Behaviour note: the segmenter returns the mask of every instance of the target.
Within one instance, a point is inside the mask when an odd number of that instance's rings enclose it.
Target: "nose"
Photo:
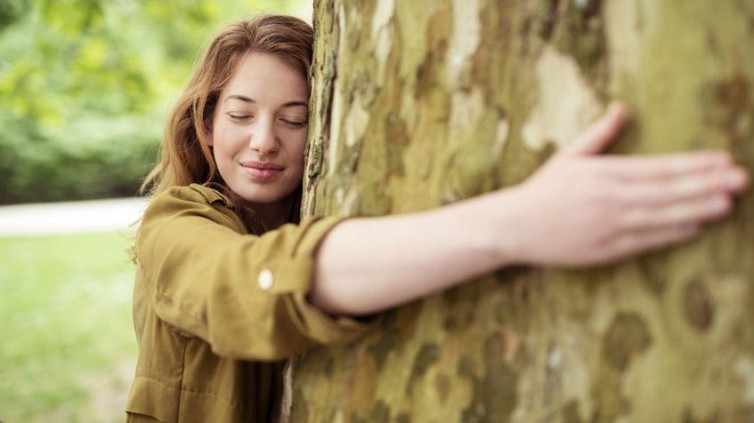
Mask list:
[[[264,118],[258,120],[254,126],[250,138],[249,145],[252,150],[263,156],[276,152],[279,146],[274,127],[274,120],[270,118]]]

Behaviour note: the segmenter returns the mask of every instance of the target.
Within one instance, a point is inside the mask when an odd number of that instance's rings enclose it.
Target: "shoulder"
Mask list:
[[[211,213],[215,212],[222,213],[232,210],[233,205],[229,198],[217,190],[198,184],[193,184],[186,186],[179,186],[173,187],[159,194],[152,198],[148,205],[144,215],[144,220],[156,216],[168,215],[188,209],[202,210],[206,213]]]
[[[173,187],[155,196],[150,203],[150,207],[164,203],[179,202],[185,202],[209,205],[214,205],[224,207],[232,207],[232,203],[229,198],[217,190],[200,184],[193,183],[187,186],[179,186]]]
[[[143,215],[139,229],[142,232],[152,230],[163,230],[169,228],[181,230],[190,230],[195,225],[210,221],[232,229],[237,232],[246,232],[243,224],[232,208],[233,204],[227,197],[217,190],[198,184],[193,184],[186,186],[179,186],[173,187],[155,196],[149,203]]]

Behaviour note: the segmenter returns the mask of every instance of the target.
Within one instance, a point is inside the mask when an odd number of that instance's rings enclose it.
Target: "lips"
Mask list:
[[[249,161],[245,161],[240,163],[245,172],[253,179],[261,181],[265,181],[273,179],[283,171],[286,167],[272,163]]]

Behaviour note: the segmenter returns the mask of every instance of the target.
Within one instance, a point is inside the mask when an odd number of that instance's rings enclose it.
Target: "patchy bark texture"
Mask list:
[[[632,123],[612,151],[616,153],[653,153],[714,147],[730,149],[739,161],[754,169],[754,2],[739,0],[595,0],[317,0],[315,5],[316,49],[312,134],[304,208],[307,214],[372,215],[405,213],[439,206],[523,181],[556,149],[564,145],[600,113],[610,99],[622,99],[632,110]],[[754,261],[751,250],[754,237],[754,200],[750,195],[738,204],[733,219],[713,227],[696,243],[609,267],[580,271],[549,269],[509,269],[384,315],[378,330],[352,346],[316,350],[295,364],[292,418],[294,422],[537,422],[731,422],[754,421]]]

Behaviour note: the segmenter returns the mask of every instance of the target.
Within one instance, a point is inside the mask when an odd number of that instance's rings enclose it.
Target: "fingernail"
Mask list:
[[[724,210],[727,206],[727,202],[725,198],[726,197],[717,196],[713,197],[709,200],[709,207],[711,211],[715,212]]]
[[[625,111],[625,106],[620,102],[615,101],[617,102],[612,102],[609,106],[608,111],[610,115],[616,115],[623,114]]]
[[[745,183],[746,177],[741,171],[733,171],[728,174],[726,180],[727,185],[729,189],[736,189],[741,187]]]

